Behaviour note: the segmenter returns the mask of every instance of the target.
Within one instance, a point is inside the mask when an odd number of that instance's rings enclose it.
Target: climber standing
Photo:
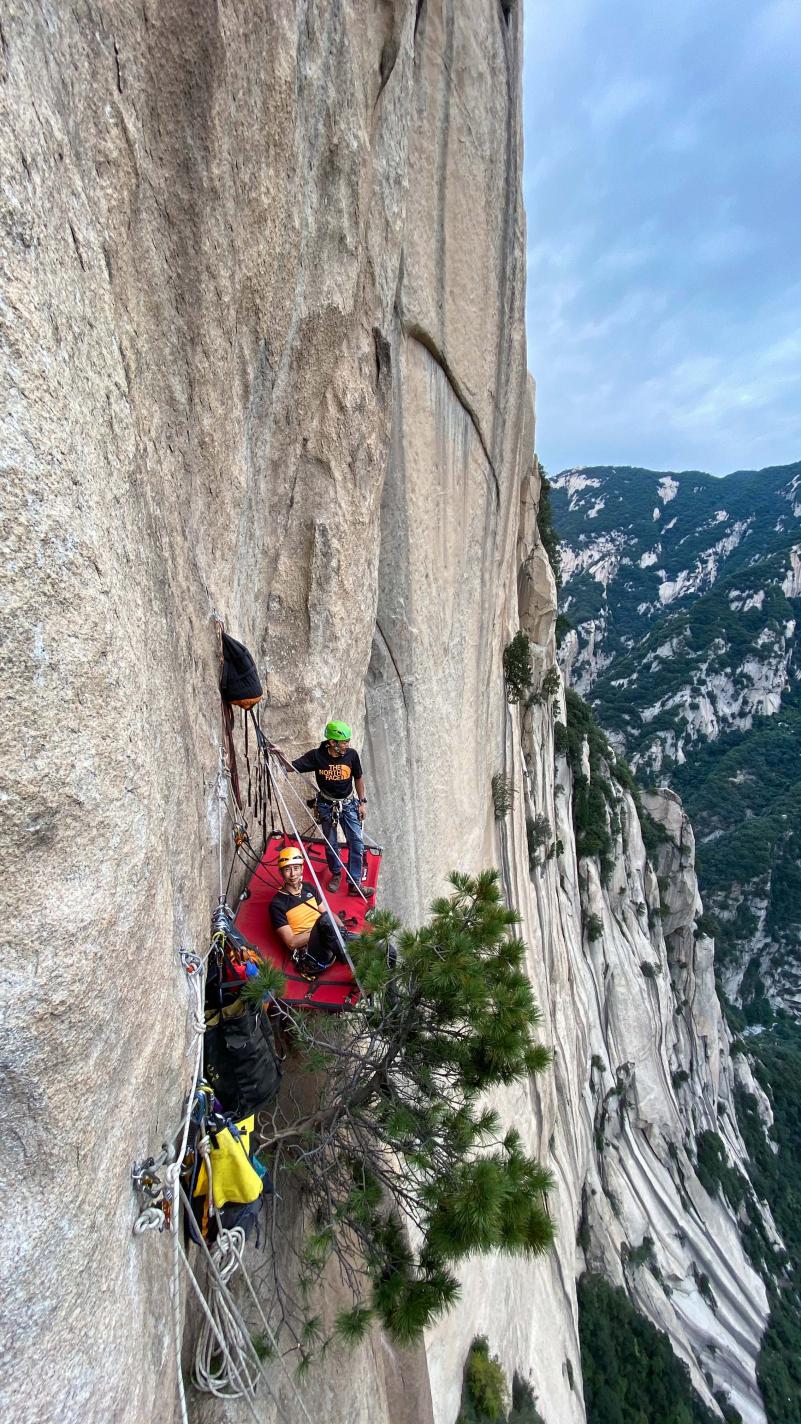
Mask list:
[[[339,890],[342,877],[342,864],[337,851],[337,827],[341,825],[348,848],[348,894],[366,899],[372,898],[375,892],[372,887],[360,885],[364,851],[362,829],[367,803],[362,765],[358,752],[350,746],[351,728],[342,721],[332,720],[326,724],[323,741],[315,748],[291,762],[292,767],[299,772],[314,772],[317,786],[316,811],[326,844],[326,858],[331,877],[328,888],[333,894]]]

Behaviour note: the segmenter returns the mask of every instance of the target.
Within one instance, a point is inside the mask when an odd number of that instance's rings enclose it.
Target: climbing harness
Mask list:
[[[344,805],[351,801],[358,799],[355,794],[343,800],[335,800],[318,791],[313,799],[305,803],[303,798],[292,784],[286,772],[281,768],[286,787],[302,806],[322,801],[333,806],[336,813],[331,818],[336,828],[339,818],[338,813]],[[347,866],[340,857],[338,844],[327,841],[336,859],[340,872],[344,874],[354,889],[361,894],[361,887],[350,873]],[[362,827],[362,836],[366,845],[380,852],[381,848],[367,837]],[[272,772],[273,778],[276,773]],[[278,790],[276,785],[276,795]]]

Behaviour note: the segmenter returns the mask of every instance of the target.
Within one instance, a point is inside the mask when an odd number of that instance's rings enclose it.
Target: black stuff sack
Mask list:
[[[278,1095],[282,1074],[281,1064],[275,1049],[271,1025],[265,1012],[247,1004],[241,997],[220,1011],[207,1012],[205,1041],[206,1071],[217,1097],[226,1111],[242,1116],[267,1107]]]
[[[223,631],[222,636],[223,666],[220,681],[220,693],[224,702],[248,709],[259,702],[263,694],[263,690],[254,659],[248,649]]]

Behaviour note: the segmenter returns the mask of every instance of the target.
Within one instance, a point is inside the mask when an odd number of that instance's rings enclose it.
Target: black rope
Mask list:
[[[269,771],[269,761],[266,755],[262,754],[260,760],[260,769],[262,773],[262,782],[261,786],[262,796],[262,827],[263,849],[266,849],[267,841],[267,799],[270,795],[270,786],[269,775],[265,774]],[[258,717],[255,724],[258,731],[260,731],[260,725]],[[271,803],[271,829],[273,829],[272,808]]]
[[[267,844],[267,808],[269,803],[271,831],[275,829],[275,819],[271,786],[269,776],[269,744],[263,733],[255,710],[251,707],[250,716],[255,733],[257,750],[255,804],[255,820],[261,827],[264,848]],[[286,833],[282,820],[282,831]]]
[[[251,810],[253,805],[252,800],[252,771],[249,753],[249,744],[248,735],[249,725],[247,712],[243,713],[244,735],[244,753],[248,779],[247,788],[247,801],[248,809]],[[258,810],[256,807],[256,818],[258,818]]]
[[[268,775],[266,778],[267,796],[269,803],[270,813],[271,831],[275,831],[275,814],[272,791],[272,778]]]
[[[227,904],[236,861],[236,842],[235,845],[235,852],[231,859],[228,878],[225,891],[224,899]]]
[[[229,703],[222,701],[224,736],[228,746],[228,754],[229,758],[228,771],[233,792],[240,815],[242,814],[242,803],[233,733],[234,723],[233,710]]]
[[[252,871],[251,880],[258,879],[271,888],[275,889],[275,882],[261,872],[262,861],[249,840],[237,846],[236,853],[244,865]],[[324,860],[324,849],[322,853]]]

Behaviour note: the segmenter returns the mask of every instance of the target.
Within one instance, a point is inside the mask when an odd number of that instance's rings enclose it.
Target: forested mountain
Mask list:
[[[771,1309],[757,1370],[769,1424],[790,1424],[801,1416],[801,1339],[797,1328],[801,1303],[801,1200],[795,1185],[801,1121],[801,662],[796,633],[801,605],[801,463],[758,471],[738,471],[721,480],[699,472],[669,473],[630,468],[594,467],[564,471],[551,482],[551,516],[562,541],[561,661],[569,682],[588,699],[618,750],[624,750],[644,784],[669,785],[681,795],[695,832],[699,887],[705,908],[696,932],[715,936],[715,971],[731,1027],[747,1036],[747,1063],[767,1096],[761,1107],[744,1080],[738,1089],[735,1110],[749,1153],[748,1173],[756,1198],[768,1202],[780,1235],[770,1242],[753,1213],[740,1214],[744,1246],[766,1284]],[[595,1423],[618,1416],[596,1406],[594,1369],[599,1357],[588,1348],[590,1415]],[[720,1188],[728,1199],[741,1205],[744,1186],[724,1170]],[[593,1338],[585,1304],[581,1329]],[[746,1042],[738,1036],[732,1051],[740,1055]],[[643,1384],[639,1373],[629,1383],[634,1392]],[[740,1417],[723,1407],[725,1419]]]
[[[592,701],[599,720],[643,777],[671,785],[681,794],[697,834],[700,889],[716,935],[720,980],[729,999],[740,1001],[749,1021],[766,1021],[774,1004],[801,1010],[801,661],[796,633],[801,599],[801,464],[737,472],[719,480],[701,472],[657,472],[636,468],[592,467],[563,471],[551,483],[554,520],[562,538],[563,611],[572,626],[563,637],[561,660],[574,686]]]

